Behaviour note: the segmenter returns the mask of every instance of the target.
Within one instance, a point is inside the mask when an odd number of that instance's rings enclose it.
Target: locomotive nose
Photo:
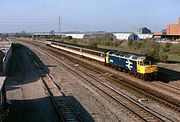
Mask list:
[[[148,73],[152,73],[157,72],[157,66],[147,66],[149,67],[145,67],[145,72]]]

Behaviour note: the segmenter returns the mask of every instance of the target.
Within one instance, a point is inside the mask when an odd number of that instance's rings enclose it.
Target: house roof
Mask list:
[[[122,40],[127,40],[132,36],[138,36],[136,34],[132,33],[113,33],[113,34],[117,39]]]

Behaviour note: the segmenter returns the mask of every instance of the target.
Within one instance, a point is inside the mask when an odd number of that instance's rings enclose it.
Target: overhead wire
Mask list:
[[[50,28],[52,29],[53,27],[56,31],[56,27],[58,26],[58,21],[55,21],[51,19],[52,20],[48,19],[32,19],[16,18],[1,18],[0,16],[0,27],[1,31],[4,31],[8,29],[9,30],[10,28],[14,30],[13,28],[16,28],[16,30],[24,30],[22,29],[26,30],[28,29],[36,31],[40,29],[45,27],[50,29]],[[37,28],[38,27],[40,28]]]
[[[57,22],[50,21],[52,22],[48,21],[4,21],[0,20],[0,26],[35,26],[50,25],[56,25],[59,23]]]

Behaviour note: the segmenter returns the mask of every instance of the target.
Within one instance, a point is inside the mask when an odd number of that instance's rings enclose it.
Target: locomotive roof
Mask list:
[[[120,51],[112,50],[114,51],[109,51],[109,54],[112,54],[117,56],[124,57],[129,59],[138,60],[144,60],[146,57],[145,56],[132,53]]]

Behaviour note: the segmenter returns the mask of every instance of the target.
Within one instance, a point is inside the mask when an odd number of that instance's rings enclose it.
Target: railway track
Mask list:
[[[177,95],[177,97],[180,97],[180,89],[179,88],[165,83],[159,82],[154,82],[153,85],[157,86],[159,88],[163,89],[168,92],[173,93],[175,95]]]
[[[71,104],[64,95],[61,91],[60,88],[55,81],[54,81],[49,73],[46,73],[44,76],[45,68],[44,70],[44,65],[39,59],[36,55],[29,50],[27,48],[29,56],[31,57],[32,61],[40,76],[40,77],[44,84],[48,92],[48,94],[58,114],[60,119],[59,121],[62,122],[82,122],[81,118],[77,112],[72,106]]]
[[[156,122],[165,121],[156,115],[157,114],[159,113],[151,112],[146,108],[142,105],[136,102],[138,101],[134,100],[128,96],[125,96],[127,95],[121,93],[110,86],[104,83],[99,79],[98,79],[92,75],[84,72],[82,74],[82,70],[78,70],[74,68],[69,66],[52,55],[45,52],[43,52],[45,54],[56,60],[57,62],[62,63],[60,64],[73,74],[83,80],[85,83],[90,84],[102,94],[106,96],[108,100],[113,100],[113,102],[118,104],[123,107],[124,111],[124,112],[129,113],[129,115],[133,116],[134,120],[137,121],[158,121]],[[41,52],[43,51],[37,51],[39,52],[43,53]]]
[[[128,81],[121,80],[123,79],[119,79],[115,74],[111,75],[109,77],[110,80],[116,81],[136,91],[141,94],[151,98],[155,100],[160,102],[161,103],[165,104],[165,105],[170,107],[174,109],[178,112],[180,111],[179,102],[180,101],[175,100],[172,98],[168,96],[158,92],[159,91],[156,91],[147,87],[147,88],[141,85],[142,84],[131,83],[133,82],[126,80]],[[75,63],[80,64],[89,69],[91,69],[91,70],[100,74],[103,74],[107,72],[105,71],[104,71],[101,69],[96,67],[96,68],[92,66],[88,66],[87,63],[84,63],[80,61],[74,60],[72,61]],[[67,59],[72,60],[72,54],[70,57],[69,54],[62,52],[56,50],[58,49],[46,48],[47,49],[55,54],[61,53],[61,55],[63,55],[67,57],[67,54],[70,58]],[[36,44],[35,46],[37,46]],[[111,74],[110,72],[109,74]]]
[[[115,74],[114,74],[109,77],[108,76],[109,80],[112,80],[120,83],[130,88],[147,97],[155,100],[175,110],[178,112],[180,112],[180,101],[175,99],[170,96],[167,96],[167,95],[156,90],[154,90],[148,87],[138,83],[134,82],[131,81],[127,79],[123,79],[119,78],[119,76]],[[62,55],[69,56],[68,60],[70,60],[75,63],[79,64],[80,63],[85,67],[94,71],[100,74],[104,73],[106,72],[101,69],[96,67],[90,66],[86,65],[88,64],[81,61],[81,63],[78,59],[78,61],[76,60],[72,60],[74,59],[70,56],[72,55],[67,55],[67,53],[59,52],[58,50],[58,53],[61,53]],[[52,52],[57,53],[57,49],[49,48],[49,51],[54,51]]]
[[[128,87],[134,90],[143,95],[153,99],[160,102],[161,103],[165,104],[166,106],[170,107],[178,112],[180,112],[180,101],[177,100],[169,96],[167,96],[167,95],[152,89],[148,87],[141,84],[136,83],[129,80],[128,79],[124,80],[119,78],[118,75],[114,75],[110,74],[112,75],[106,75],[105,76],[108,80],[115,81]],[[82,66],[87,68],[99,74],[104,74],[104,73],[106,74],[106,72],[100,70],[91,66],[91,67],[86,64],[81,63]],[[166,87],[165,89],[163,86],[157,85],[164,88],[164,90],[166,90],[175,94],[179,95],[179,89],[175,87],[167,85],[169,87],[171,87],[171,90]],[[80,63],[78,61],[70,59],[69,57],[68,59],[76,63]]]
[[[172,88],[178,91],[180,91],[180,88],[178,87],[173,86],[175,85],[171,85],[160,82],[159,84],[165,85],[166,86],[170,88]],[[179,94],[180,94],[180,93],[179,92]]]

